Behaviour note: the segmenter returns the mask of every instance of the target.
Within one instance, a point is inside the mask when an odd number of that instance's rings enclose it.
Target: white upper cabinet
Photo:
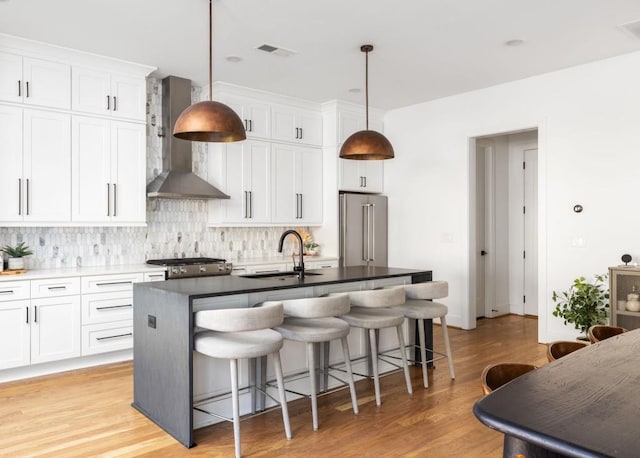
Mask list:
[[[230,196],[230,200],[222,199],[214,199],[210,201],[210,224],[215,225],[232,223],[242,225],[251,225],[269,223],[271,219],[271,203],[269,183],[270,163],[270,144],[266,142],[248,140],[244,142],[230,143],[223,145],[210,145],[209,162],[209,181],[215,186]]]
[[[71,66],[63,63],[27,57],[7,52],[0,52],[0,100],[17,103],[23,103],[28,105],[64,109],[69,109],[71,105],[70,95],[71,91]]]
[[[292,107],[283,105],[272,105],[272,130],[271,128],[272,139],[276,140],[299,143],[315,146],[322,146],[322,116],[320,112]]]
[[[270,106],[265,103],[251,99],[226,95],[220,96],[220,102],[224,103],[233,109],[244,123],[246,134],[248,138],[254,138],[269,139],[271,135],[271,113]]]
[[[73,180],[72,221],[83,223],[92,222],[111,223],[144,223],[146,219],[145,149],[146,137],[144,125],[90,117],[74,116],[72,122],[73,139],[72,144],[72,172]]]
[[[320,149],[308,148],[293,145],[273,144],[271,156],[272,218],[272,223],[301,224],[322,224],[323,198],[322,152]]]
[[[69,221],[71,213],[71,180],[70,115],[0,105],[0,137],[3,143],[0,149],[0,191],[3,197],[0,207],[0,221],[8,225],[17,225],[27,223],[43,223]]]
[[[146,113],[146,82],[144,77],[136,77],[114,73],[78,66],[74,66],[72,70],[72,110],[77,111],[133,120],[144,121]]]

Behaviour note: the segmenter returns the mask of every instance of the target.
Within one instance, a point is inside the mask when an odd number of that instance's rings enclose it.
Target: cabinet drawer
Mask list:
[[[135,273],[133,274],[119,274],[81,277],[81,288],[82,294],[121,291],[132,291],[132,284],[138,282],[143,282],[143,273]]]
[[[0,302],[4,301],[15,300],[30,299],[30,282],[25,280],[26,281],[16,281],[0,282]]]
[[[55,297],[59,296],[74,295],[80,294],[80,277],[70,277],[68,278],[60,278],[37,280],[31,280],[31,297],[36,298]]]
[[[133,297],[130,291],[117,292],[82,295],[82,325],[100,323],[115,321],[128,320],[133,318],[132,312],[133,310]]]
[[[133,348],[133,327],[132,320],[124,320],[115,322],[94,324],[82,326],[82,356]]]
[[[150,272],[144,273],[144,281],[146,282],[159,281],[163,281],[167,278],[165,278],[166,275],[164,271],[160,272]]]

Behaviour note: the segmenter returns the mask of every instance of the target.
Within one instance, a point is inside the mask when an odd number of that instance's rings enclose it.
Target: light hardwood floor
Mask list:
[[[356,383],[361,414],[355,416],[351,409],[348,388],[319,398],[320,430],[312,431],[310,404],[306,398],[289,403],[293,440],[285,440],[279,409],[248,419],[241,424],[243,456],[341,457],[501,457],[502,435],[480,424],[472,414],[472,405],[482,396],[479,378],[483,368],[492,362],[517,361],[541,365],[546,363],[545,346],[537,343],[537,319],[506,315],[505,317],[478,321],[478,329],[471,331],[449,329],[457,379],[450,381],[445,359],[429,375],[430,389],[422,388],[420,367],[411,367],[414,395],[408,396],[401,371],[381,379],[382,406],[376,408],[372,382],[365,380]],[[58,456],[62,457],[117,456],[179,457],[184,456],[233,456],[233,432],[231,423],[223,423],[196,431],[197,446],[188,450],[130,406],[132,399],[132,362],[111,365],[0,385],[0,456],[14,457],[33,456]],[[440,328],[436,326],[434,331],[435,349],[442,348]]]

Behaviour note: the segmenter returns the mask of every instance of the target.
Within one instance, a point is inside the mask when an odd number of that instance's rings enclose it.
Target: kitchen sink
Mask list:
[[[298,277],[299,273],[291,271],[287,271],[283,272],[273,272],[257,274],[242,275],[243,278],[258,279],[284,279]],[[305,272],[305,277],[310,276],[314,276],[323,275],[322,273],[310,272]]]

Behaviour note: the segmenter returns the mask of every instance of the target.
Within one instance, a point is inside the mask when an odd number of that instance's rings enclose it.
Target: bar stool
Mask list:
[[[350,329],[349,325],[343,320],[335,317],[348,313],[350,309],[349,296],[343,296],[307,298],[281,301],[284,308],[285,318],[283,323],[274,327],[285,339],[300,342],[307,343],[307,360],[310,383],[310,394],[312,407],[313,427],[314,431],[318,429],[317,396],[315,348],[319,343],[329,343],[333,340],[340,339],[347,372],[347,380],[350,390],[354,414],[358,414],[358,408],[347,339]],[[270,303],[265,301],[264,306]]]
[[[455,375],[446,319],[448,309],[446,305],[437,302],[433,302],[432,299],[436,299],[443,298],[448,296],[448,282],[444,281],[433,281],[429,282],[400,286],[392,288],[404,289],[407,299],[404,303],[393,307],[393,310],[403,313],[404,317],[413,320],[417,320],[419,336],[419,344],[421,357],[424,387],[428,389],[428,378],[427,367],[428,363],[447,357],[451,379],[455,379]],[[440,318],[445,347],[445,353],[436,352],[432,349],[427,349],[432,353],[439,356],[427,361],[426,354],[427,350],[425,340],[424,320]]]
[[[351,309],[349,313],[339,317],[353,327],[368,329],[371,349],[371,359],[375,390],[376,404],[381,405],[378,365],[378,349],[376,331],[383,328],[396,327],[399,344],[401,348],[405,348],[402,326],[404,322],[404,317],[402,313],[389,308],[404,303],[405,299],[404,289],[380,289],[378,290],[356,291],[348,293],[351,303]],[[403,366],[408,393],[412,395],[412,386],[405,352],[401,352]],[[328,296],[342,295],[346,293],[333,293]]]
[[[268,328],[281,324],[283,320],[283,305],[277,302],[265,307],[207,310],[195,313],[195,325],[209,330],[195,334],[194,345],[195,351],[213,358],[230,359],[230,368],[233,414],[232,420],[198,408],[196,410],[233,422],[234,430],[235,453],[237,457],[241,457],[239,411],[238,369],[238,359],[248,359],[271,355],[277,380],[284,426],[287,439],[291,439],[291,433],[279,351],[283,344],[283,338],[279,333]]]

